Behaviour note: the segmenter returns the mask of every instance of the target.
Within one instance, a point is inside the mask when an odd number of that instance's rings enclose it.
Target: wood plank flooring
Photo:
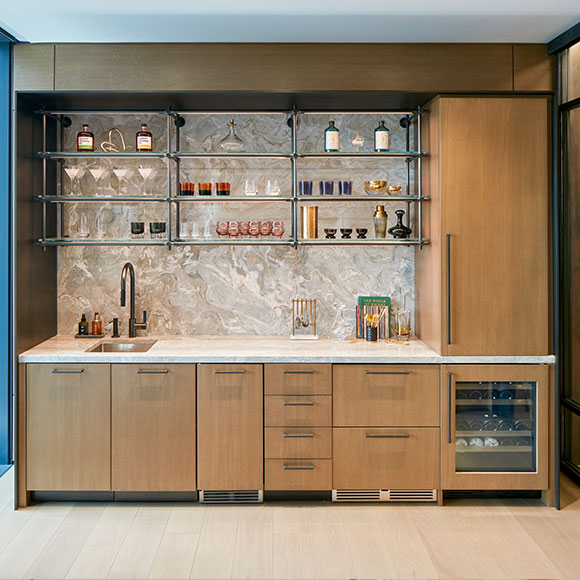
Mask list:
[[[566,478],[562,478],[563,511],[550,509],[533,500],[453,501],[442,507],[425,504],[339,505],[316,503],[271,503],[261,506],[206,506],[195,504],[147,503],[45,503],[14,512],[12,470],[0,479],[0,578],[186,579],[191,578],[335,578],[495,578],[580,578],[580,490]]]

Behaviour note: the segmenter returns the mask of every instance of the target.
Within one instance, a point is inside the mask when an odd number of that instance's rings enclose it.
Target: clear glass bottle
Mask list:
[[[89,124],[83,124],[83,129],[77,133],[77,152],[94,152],[94,135],[89,129]]]
[[[378,127],[374,130],[374,148],[375,152],[389,152],[389,129],[385,125],[385,121],[381,120]]]
[[[147,130],[147,124],[141,124],[141,130],[136,133],[136,151],[146,152],[147,151],[152,151],[153,140],[151,132]]]
[[[383,205],[377,205],[374,213],[373,218],[375,233],[375,238],[386,238],[387,218],[387,213],[386,213]]]
[[[325,132],[325,152],[339,152],[340,148],[339,143],[340,130],[335,126],[335,121],[329,121],[329,125]]]

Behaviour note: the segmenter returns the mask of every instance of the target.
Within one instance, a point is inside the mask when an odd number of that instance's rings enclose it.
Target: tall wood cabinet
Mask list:
[[[431,244],[416,253],[416,333],[422,340],[444,355],[545,355],[550,353],[550,268],[550,100],[544,97],[443,97],[430,102],[427,122],[423,126],[423,141],[429,152],[424,174],[431,199],[425,210],[424,217]]]
[[[262,490],[264,485],[263,464],[263,368],[261,364],[199,364],[197,368],[197,399],[198,409],[197,418],[198,440],[198,489],[203,490]]]

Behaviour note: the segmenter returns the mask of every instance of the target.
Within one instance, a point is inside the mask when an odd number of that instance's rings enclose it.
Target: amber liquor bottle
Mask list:
[[[83,130],[77,133],[77,152],[94,152],[94,135],[89,129],[88,124],[83,124]]]
[[[153,140],[152,133],[147,130],[147,125],[142,123],[141,130],[136,133],[136,150],[143,152],[152,151]]]

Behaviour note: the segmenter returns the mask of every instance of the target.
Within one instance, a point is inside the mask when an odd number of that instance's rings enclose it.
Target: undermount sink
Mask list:
[[[147,352],[158,341],[152,341],[118,342],[102,342],[87,350],[86,352],[109,353],[126,353]]]

